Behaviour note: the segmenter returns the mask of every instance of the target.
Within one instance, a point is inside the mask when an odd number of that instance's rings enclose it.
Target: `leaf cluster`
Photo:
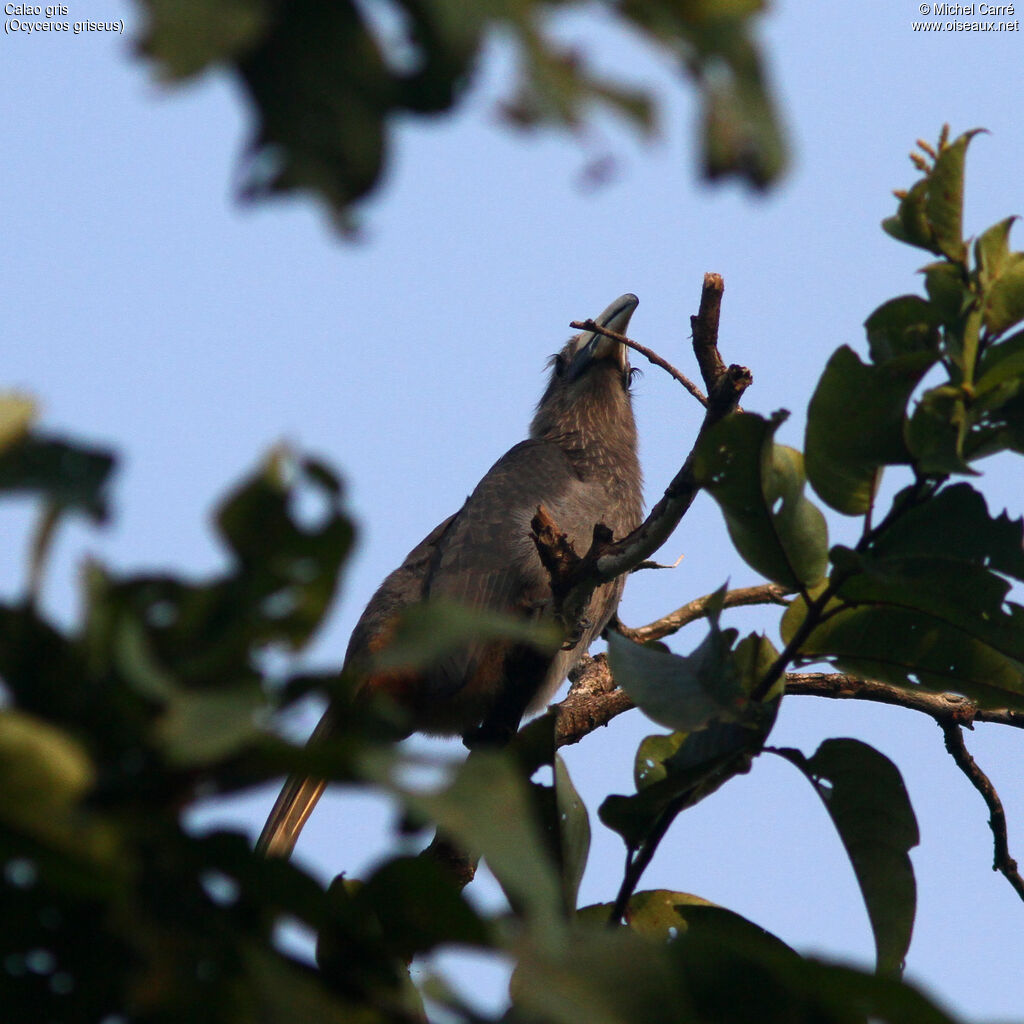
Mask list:
[[[501,107],[506,121],[521,127],[551,125],[577,131],[598,107],[609,108],[646,135],[655,130],[655,96],[622,77],[596,73],[582,54],[558,41],[551,19],[572,6],[562,0],[478,0],[470,5],[452,0],[329,0],[137,0],[147,16],[142,48],[165,79],[180,82],[213,67],[227,68],[240,83],[251,104],[256,124],[241,173],[243,197],[257,197],[300,189],[319,195],[343,224],[351,223],[351,205],[371,192],[383,177],[394,127],[402,118],[452,113],[470,88],[485,45],[498,36],[517,51],[518,82]],[[682,76],[689,75],[699,91],[703,107],[701,135],[705,176],[735,175],[764,188],[782,172],[786,150],[752,28],[764,0],[685,3],[644,0],[607,6],[616,23],[671,54]]]
[[[886,230],[940,258],[925,268],[926,294],[887,302],[867,319],[868,363],[844,348],[831,359],[810,402],[804,455],[774,440],[783,418],[736,412],[705,431],[693,452],[693,477],[719,502],[736,549],[751,568],[794,594],[782,620],[782,646],[724,625],[725,589],[707,602],[708,635],[687,655],[610,636],[608,659],[616,681],[665,731],[646,738],[635,756],[634,793],[608,795],[598,818],[622,837],[626,853],[621,887],[605,904],[577,907],[592,834],[588,813],[556,748],[556,711],[528,725],[505,752],[476,750],[462,763],[430,762],[436,782],[421,785],[423,762],[385,740],[378,709],[342,715],[336,738],[300,749],[278,738],[278,715],[310,691],[350,708],[346,675],[304,671],[296,658],[327,615],[354,537],[338,478],[322,462],[278,448],[219,504],[214,522],[227,556],[226,569],[209,579],[114,572],[94,562],[84,568],[80,617],[71,627],[53,623],[39,604],[39,588],[50,542],[65,515],[105,516],[114,456],[35,429],[32,401],[13,395],[0,400],[0,492],[32,494],[41,506],[24,599],[0,605],[0,872],[5,911],[0,926],[5,1021],[407,1022],[424,1019],[424,997],[452,1020],[481,1021],[480,1015],[428,971],[413,985],[409,965],[440,948],[468,947],[513,960],[509,1022],[707,1021],[948,1022],[950,1018],[899,977],[912,934],[916,896],[909,852],[919,841],[913,809],[896,765],[858,740],[826,739],[813,754],[767,746],[791,665],[823,660],[903,688],[953,689],[986,707],[1019,707],[1024,699],[1023,612],[1007,599],[1011,582],[1024,580],[1023,523],[991,512],[968,478],[977,459],[996,450],[1020,452],[1023,290],[1005,220],[970,245],[959,237],[966,135],[931,152]],[[687,892],[638,889],[642,875],[675,817],[757,763],[763,753],[783,757],[812,785],[846,850],[874,932],[877,970],[867,972],[803,956],[750,921]],[[211,795],[240,792],[291,770],[389,795],[401,811],[401,840],[367,878],[323,885],[295,865],[259,857],[241,834],[190,828],[192,811]],[[385,657],[404,666],[429,663],[472,636],[507,635],[549,646],[552,637],[464,609],[426,606],[404,621]],[[487,863],[508,901],[498,913],[476,909],[439,846]],[[806,484],[827,506],[864,521],[857,545],[830,547],[825,519]],[[317,964],[304,963],[277,941],[286,921],[318,936]],[[875,508],[882,472],[891,467],[909,478],[884,512]],[[441,839],[414,857],[407,838],[430,827]],[[222,8],[226,27],[246,5]]]

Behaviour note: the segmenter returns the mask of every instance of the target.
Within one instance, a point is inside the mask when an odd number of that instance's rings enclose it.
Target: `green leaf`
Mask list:
[[[14,709],[0,710],[0,815],[22,819],[30,819],[65,811],[85,795],[95,782],[95,769],[85,749],[71,736],[40,718]]]
[[[706,934],[720,938],[724,935],[731,935],[736,941],[754,945],[763,944],[766,949],[796,955],[784,942],[754,923],[734,912],[693,894],[664,890],[639,891],[631,897],[623,919],[625,925],[646,939],[662,943],[672,942],[687,932],[692,941],[699,943]],[[609,903],[592,905],[581,909],[577,916],[579,920],[598,926],[608,921],[613,905]]]
[[[490,943],[487,926],[466,900],[451,876],[432,858],[421,856],[396,857],[384,863],[352,896],[356,913],[371,913],[379,924],[381,932],[394,955],[406,960],[430,951],[443,944],[485,946]]]
[[[155,726],[155,738],[171,764],[179,766],[198,766],[217,762],[244,749],[263,734],[263,722],[266,711],[266,698],[261,687],[254,682],[231,687],[225,687],[214,690],[180,691],[173,695]]]
[[[827,504],[846,515],[862,515],[871,507],[883,467],[912,460],[903,438],[904,415],[909,396],[937,357],[931,352],[920,351],[892,358],[879,365],[864,365],[850,347],[843,346],[832,355],[809,403],[805,442],[805,465],[811,485]]]
[[[986,348],[979,363],[977,378],[974,386],[975,396],[983,396],[996,389],[1008,384],[1019,384],[1024,381],[1024,332],[1019,332],[1009,338]]]
[[[678,731],[689,732],[703,727],[713,720],[734,720],[739,716],[746,701],[738,681],[734,664],[730,656],[738,631],[730,629],[722,632],[714,621],[706,638],[691,655],[685,656],[638,645],[613,632],[608,637],[608,661],[614,680],[656,724]]]
[[[1009,233],[1017,216],[1011,216],[993,225],[980,235],[976,241],[974,249],[979,278],[983,291],[987,291],[990,286],[1000,275],[1010,254],[1009,245]]]
[[[579,890],[587,863],[591,839],[591,832],[587,808],[573,784],[564,760],[556,753],[554,763],[555,791],[559,825],[561,875],[566,904],[570,911],[575,909]]]
[[[1008,256],[1001,274],[987,290],[984,312],[984,325],[991,336],[998,336],[1024,319],[1024,253],[1013,253]]]
[[[237,67],[257,111],[258,124],[243,173],[243,196],[256,197],[297,189],[319,192],[338,212],[371,191],[383,170],[385,155],[385,118],[398,107],[399,82],[388,68],[380,45],[353,3],[322,4],[316,0],[299,0],[284,7],[268,33],[242,56]]]
[[[91,448],[60,439],[26,435],[6,446],[0,453],[0,492],[37,494],[60,511],[75,511],[85,514],[98,523],[104,521],[108,512],[107,487],[115,459],[108,451]]]
[[[0,452],[24,438],[37,415],[37,404],[33,398],[16,392],[2,392],[0,396]]]
[[[510,986],[515,1017],[555,1024],[675,1024],[686,1019],[687,1000],[665,951],[627,929],[577,926],[572,930],[571,941],[556,950],[543,950],[528,942],[520,945],[517,968]]]
[[[140,0],[148,13],[140,47],[143,53],[160,63],[163,76],[175,79],[189,77],[211,65],[236,58],[259,40],[271,23],[271,11],[262,0],[190,0],[186,5],[179,0]]]
[[[433,821],[463,849],[483,857],[514,907],[522,908],[536,940],[543,944],[558,944],[563,930],[563,903],[560,885],[531,806],[527,788],[512,759],[503,754],[476,749],[453,773],[449,785],[435,792],[420,792],[401,782],[391,763],[378,781],[400,797],[412,812]]]
[[[936,251],[955,261],[962,262],[965,258],[965,249],[962,236],[962,223],[964,168],[967,148],[971,140],[980,131],[976,129],[962,134],[952,143],[942,148],[927,179],[925,211],[934,241]]]
[[[872,975],[859,970],[797,956],[786,948],[766,942],[754,934],[719,927],[688,931],[669,948],[681,981],[694,1007],[685,1019],[736,1024],[765,1019],[765,1007],[770,1008],[770,1021],[797,1021],[818,1024],[862,1024],[867,1021],[889,1024],[952,1024],[952,1020],[914,988],[894,977]]]
[[[974,301],[974,296],[961,266],[945,261],[925,265],[921,271],[925,277],[925,285],[931,306],[937,313],[945,325],[957,329],[966,310]]]
[[[435,663],[451,653],[470,644],[477,644],[492,640],[507,640],[532,646],[543,652],[555,652],[563,639],[557,627],[549,623],[538,623],[514,616],[471,607],[443,598],[434,598],[406,608],[398,618],[393,637],[386,647],[376,657],[375,666],[380,669],[403,669],[423,667]]]
[[[810,660],[829,658],[843,671],[897,685],[920,685],[935,692],[958,692],[989,708],[1024,707],[1024,666],[986,643],[924,612],[891,606],[866,606],[841,609],[837,606],[828,609],[831,617],[815,628],[800,649],[800,657]],[[784,635],[791,634],[803,615],[803,599],[796,599],[784,617]]]
[[[873,748],[854,739],[827,739],[809,760],[797,750],[777,750],[805,774],[824,804],[850,857],[868,912],[875,941],[877,968],[880,974],[900,974],[910,942],[916,906],[916,886],[908,851],[919,843],[918,825],[901,776],[894,763]]]
[[[776,415],[770,421],[754,414],[745,413],[729,416],[706,433],[695,449],[693,468],[696,480],[720,503],[732,541],[747,563],[768,578],[794,589],[812,585],[823,577],[827,564],[827,528],[821,512],[804,496],[803,457],[794,449],[774,444],[772,437],[785,416]]]
[[[620,834],[629,849],[636,849],[668,810],[676,815],[713,793],[735,775],[749,770],[751,760],[760,750],[774,723],[778,700],[765,704],[749,701],[741,722],[714,721],[696,732],[647,737],[638,748],[634,768],[637,793],[630,796],[614,794],[608,796],[599,808],[599,817],[605,825]]]
[[[1024,537],[1024,520],[1010,518],[1005,510],[996,518],[990,514],[984,496],[968,483],[957,483],[943,488],[930,498],[904,511],[879,534],[871,546],[871,551],[884,555],[918,555],[954,559],[967,563],[979,562],[999,572],[1024,580],[1024,552],[1021,548]]]
[[[944,256],[957,263],[963,263],[967,257],[962,235],[962,217],[965,153],[971,140],[981,129],[975,129],[962,134],[950,144],[941,146],[931,169],[911,187],[900,201],[896,216],[886,219],[882,226],[885,231],[899,240]]]
[[[702,134],[704,175],[712,181],[726,174],[740,174],[756,187],[764,189],[778,179],[785,170],[787,155],[782,127],[768,91],[758,52],[742,29],[731,33],[723,20],[717,27],[697,36],[698,52],[704,50],[698,61],[715,70],[703,80],[703,117]]]
[[[995,706],[1020,702],[1024,689],[1024,609],[1006,599],[1011,589],[1006,575],[1024,581],[1024,521],[990,516],[983,497],[967,483],[945,488],[893,518],[865,550],[857,552],[840,546],[833,549],[835,599],[826,612],[830,617],[813,631],[800,651],[802,655],[831,655],[841,666],[899,684],[918,683],[932,689],[955,690]],[[797,600],[784,617],[784,633],[791,638],[806,610]]]
[[[961,388],[948,385],[942,385],[925,391],[912,414],[904,425],[904,439],[919,473],[929,475],[974,474],[965,457],[965,446],[970,424],[966,405],[967,395]]]
[[[918,295],[904,295],[883,303],[864,321],[872,361],[877,364],[885,364],[896,357],[927,352],[937,354],[939,345],[938,328],[942,322],[941,317],[933,305]]]
[[[926,207],[927,180],[920,180],[914,184],[900,200],[896,215],[883,220],[882,227],[891,237],[910,245],[935,251],[930,226],[927,220]]]

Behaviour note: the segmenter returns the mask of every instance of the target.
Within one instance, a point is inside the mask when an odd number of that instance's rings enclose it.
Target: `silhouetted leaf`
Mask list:
[[[515,1012],[528,1019],[559,1024],[676,1024],[685,1017],[686,1000],[665,951],[627,929],[576,926],[569,941],[557,948],[548,950],[531,943],[520,945],[518,963],[510,988]]]
[[[539,825],[532,812],[525,782],[516,770],[512,759],[505,755],[477,749],[452,774],[450,783],[439,791],[423,792],[386,775],[379,780],[399,796],[411,811],[436,823],[443,833],[469,852],[483,857],[513,905],[522,910],[539,942],[556,942],[562,933],[563,906],[560,887],[551,859],[547,856]]]
[[[1024,609],[1006,599],[1011,587],[1004,576],[1024,579],[1024,522],[989,514],[983,497],[967,483],[946,488],[898,515],[859,553],[843,547],[834,548],[836,598],[827,610],[828,618],[814,629],[801,648],[802,656],[830,656],[849,670],[900,684],[919,683],[930,689],[959,691],[988,705],[1019,704],[1024,696]],[[802,599],[796,599],[783,618],[783,636],[792,638],[806,612]]]
[[[894,763],[874,749],[854,739],[827,739],[810,759],[794,749],[776,751],[804,772],[825,805],[850,858],[869,914],[876,946],[877,970],[882,974],[900,974],[910,942],[916,907],[916,886],[908,851],[919,843],[918,825],[901,776]]]
[[[188,4],[180,0],[141,0],[147,15],[140,46],[141,51],[158,62],[162,74],[168,78],[186,78],[206,69],[211,65],[234,59],[256,43],[269,28],[272,18],[271,8],[260,0],[189,0]]]
[[[665,943],[674,941],[687,932],[692,940],[699,943],[701,933],[710,933],[718,936],[728,934],[751,943],[765,943],[767,948],[787,951],[797,956],[785,943],[764,929],[738,914],[693,894],[664,890],[637,891],[631,898],[623,918],[623,923],[638,934],[648,939]],[[577,915],[580,920],[596,925],[607,923],[613,904],[596,904],[581,909]]]
[[[23,435],[0,451],[0,492],[35,494],[42,498],[61,512],[73,510],[85,514],[97,522],[105,521],[108,510],[107,486],[115,459],[109,452],[56,438],[48,438],[35,435]]]

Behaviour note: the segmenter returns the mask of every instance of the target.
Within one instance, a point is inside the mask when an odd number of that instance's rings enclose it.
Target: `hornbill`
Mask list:
[[[427,598],[444,598],[470,607],[541,619],[552,604],[551,583],[531,537],[531,521],[542,504],[579,553],[589,548],[595,524],[602,523],[619,539],[639,525],[642,515],[642,484],[630,390],[631,373],[626,346],[599,333],[584,332],[573,337],[551,361],[550,379],[530,425],[529,437],[512,448],[489,469],[460,510],[437,526],[380,585],[356,624],[347,649],[345,666],[370,666],[353,699],[382,693],[406,713],[409,730],[441,735],[471,735],[489,741],[505,740],[525,712],[543,706],[614,614],[624,586],[624,578],[597,587],[583,615],[580,639],[572,649],[543,654],[521,643],[497,639],[469,646],[425,670],[372,670],[372,656],[387,645],[402,610]],[[288,856],[326,783],[319,779],[295,776],[287,780],[256,845],[269,855]],[[595,322],[623,334],[639,299],[628,293],[613,301]],[[336,702],[325,714],[311,738],[318,741],[328,738],[346,709]]]

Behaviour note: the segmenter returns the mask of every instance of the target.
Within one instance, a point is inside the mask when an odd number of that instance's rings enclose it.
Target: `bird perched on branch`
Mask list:
[[[542,505],[579,553],[588,550],[596,523],[603,523],[619,539],[640,525],[642,510],[641,475],[629,386],[631,375],[626,345],[598,333],[584,332],[572,338],[551,361],[551,376],[531,424],[529,437],[505,453],[484,476],[460,510],[436,527],[381,584],[356,624],[346,654],[346,665],[364,665],[389,642],[398,616],[406,607],[429,598],[442,598],[472,607],[535,619],[551,612],[552,586],[531,536],[531,520]],[[625,582],[622,578],[597,588],[585,610],[577,644],[550,654],[510,640],[490,640],[467,647],[425,671],[370,670],[356,696],[382,693],[407,713],[410,730],[442,735],[470,735],[495,742],[507,739],[525,712],[543,706],[614,614]],[[325,785],[321,780],[293,776],[286,782],[256,846],[267,854],[288,856]],[[628,293],[615,300],[596,319],[597,324],[623,334],[639,299]],[[345,708],[330,707],[313,734],[314,741],[328,738]]]

